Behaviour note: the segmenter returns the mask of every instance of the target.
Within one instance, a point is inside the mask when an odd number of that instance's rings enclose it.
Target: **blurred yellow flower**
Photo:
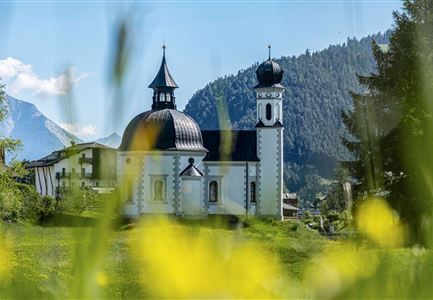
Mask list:
[[[264,251],[257,245],[251,243],[236,241],[234,234],[229,240],[225,234],[220,240],[216,240],[203,229],[183,227],[172,223],[165,219],[160,219],[151,223],[145,223],[138,232],[137,243],[132,245],[133,251],[141,266],[142,281],[146,288],[150,289],[154,297],[199,298],[208,297],[237,298],[241,297],[268,298],[281,297],[281,271],[276,257]]]
[[[369,199],[358,209],[356,223],[357,221],[357,227],[359,231],[367,236],[372,240],[382,245],[389,246],[399,246],[403,244],[405,236],[404,226],[400,221],[398,214],[392,209],[384,199],[377,197]]]
[[[106,273],[102,272],[97,272],[95,279],[97,284],[102,287],[106,286],[108,282],[108,279]]]

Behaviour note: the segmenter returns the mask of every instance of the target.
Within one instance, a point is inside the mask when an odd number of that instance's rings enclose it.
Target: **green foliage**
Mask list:
[[[371,50],[371,41],[375,40],[379,44],[387,43],[389,32],[382,34],[376,34],[360,40],[350,39],[343,45],[331,46],[324,50],[313,53],[308,52],[297,57],[283,57],[276,60],[284,70],[284,76],[282,84],[286,87],[283,104],[284,116],[283,124],[288,130],[284,130],[284,141],[285,183],[290,191],[296,192],[306,185],[310,175],[325,178],[333,177],[337,161],[350,157],[349,152],[341,145],[342,123],[339,112],[352,109],[352,103],[349,91],[363,91],[357,80],[357,74],[367,75],[377,69]],[[195,93],[186,106],[185,111],[195,119],[203,129],[219,129],[219,124],[229,122],[234,129],[253,129],[256,124],[256,102],[253,88],[257,83],[255,72],[258,65],[254,65],[233,75],[218,79]],[[315,194],[323,191],[323,186],[316,186],[303,191],[304,198],[314,200]],[[217,110],[219,106],[227,107],[229,120],[221,120]],[[221,99],[225,102],[222,106]]]
[[[37,192],[34,186],[26,184],[14,183],[19,190],[21,194],[22,202],[23,206],[23,210],[21,218],[29,220],[37,221],[39,218],[38,210],[38,206],[41,200],[40,196]]]
[[[59,201],[59,211],[72,213],[78,215],[80,215],[86,211],[100,204],[100,198],[97,192],[93,190],[88,188],[82,189],[71,189],[62,194],[61,198]]]
[[[417,243],[425,243],[432,231],[425,221],[432,219],[433,203],[433,194],[431,190],[431,181],[433,177],[433,160],[431,153],[433,146],[433,111],[431,107],[433,100],[433,57],[430,52],[433,47],[433,5],[431,1],[423,0],[404,1],[404,11],[394,14],[394,28],[388,48],[385,52],[377,43],[373,43],[373,54],[378,66],[377,72],[370,76],[359,78],[361,83],[368,89],[369,94],[353,94],[354,111],[350,113],[343,113],[343,121],[353,138],[344,141],[348,150],[354,154],[355,160],[344,163],[357,181],[358,185],[355,191],[358,200],[373,195],[385,196],[391,205],[409,225],[411,238]]]
[[[57,201],[54,197],[48,196],[44,196],[40,198],[40,199],[38,207],[38,211],[39,220],[43,221],[52,217],[56,214],[57,210]]]
[[[4,175],[0,175],[0,219],[4,221],[14,222],[23,216],[23,197],[20,191],[12,180],[3,174]]]

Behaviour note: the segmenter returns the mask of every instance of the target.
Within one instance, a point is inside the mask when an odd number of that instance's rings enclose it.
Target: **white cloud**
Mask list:
[[[6,84],[8,89],[14,93],[18,93],[22,91],[29,91],[33,93],[33,95],[37,95],[41,94],[55,96],[67,94],[70,89],[78,83],[89,75],[84,72],[78,72],[75,67],[70,67],[63,73],[56,75],[58,76],[43,79],[34,73],[32,65],[24,63],[17,59],[9,57],[0,61],[0,78]]]
[[[91,124],[68,123],[67,123],[59,123],[59,126],[66,130],[67,131],[79,137],[86,138],[92,137],[97,135],[98,133],[97,127],[95,125]]]

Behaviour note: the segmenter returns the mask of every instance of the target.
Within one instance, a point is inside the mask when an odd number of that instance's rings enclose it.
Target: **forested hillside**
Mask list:
[[[284,140],[285,182],[291,191],[298,191],[302,189],[319,189],[306,186],[313,176],[317,178],[333,178],[337,160],[349,157],[339,138],[345,133],[341,118],[341,110],[351,110],[352,106],[350,91],[360,92],[360,86],[357,79],[357,74],[367,75],[375,71],[375,63],[371,50],[371,40],[376,40],[378,44],[387,44],[390,32],[369,36],[360,40],[349,38],[345,44],[331,46],[324,50],[312,53],[308,51],[300,56],[284,57],[276,60],[285,72],[282,84],[286,87],[284,98]],[[256,123],[255,102],[253,88],[257,83],[255,73],[258,63],[233,75],[218,79],[195,93],[185,108],[185,112],[192,116],[203,129],[218,129],[217,103],[227,108],[230,120],[222,120],[230,124],[235,129],[253,129]],[[303,190],[304,196],[312,197],[312,191]]]

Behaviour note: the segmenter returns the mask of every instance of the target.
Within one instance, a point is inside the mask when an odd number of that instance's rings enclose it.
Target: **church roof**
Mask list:
[[[136,116],[127,126],[123,135],[121,144],[119,148],[120,151],[136,151],[165,150],[172,151],[176,150],[181,151],[208,151],[203,147],[201,131],[199,127],[195,121],[189,116],[183,113],[173,109],[164,109],[160,110],[153,110],[144,112]]]
[[[194,163],[194,159],[192,158],[189,159],[189,164],[180,174],[180,176],[200,177],[204,176],[203,175],[195,166]]]
[[[233,130],[229,131],[209,130],[202,130],[203,144],[205,148],[209,151],[203,161],[259,161],[257,154],[257,138],[256,131],[251,131]],[[228,149],[225,155],[223,146],[228,144],[223,145],[221,136],[227,136],[231,141],[231,147]]]
[[[165,47],[163,57],[160,68],[156,76],[153,81],[152,81],[148,87],[151,88],[166,88],[164,87],[173,88],[178,88],[177,84],[176,83],[170,73],[167,66],[165,56]]]

